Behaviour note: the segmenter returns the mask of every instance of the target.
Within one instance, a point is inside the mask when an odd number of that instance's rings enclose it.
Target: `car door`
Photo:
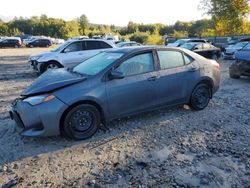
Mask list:
[[[70,44],[59,54],[60,62],[66,67],[73,67],[83,62],[83,45],[85,45],[83,41],[75,41]]]
[[[108,48],[112,48],[111,46],[102,41],[94,41],[89,40],[85,41],[84,51],[83,49],[82,53],[82,61],[83,61],[101,52],[102,51],[103,51]]]
[[[155,105],[157,101],[155,91],[155,81],[157,77],[157,72],[155,71],[154,60],[153,56],[152,51],[148,51],[141,54],[134,55],[134,56],[129,58],[120,64],[121,65],[114,69],[122,73],[126,76],[122,79],[116,79],[110,80],[106,82],[106,89],[109,111],[112,118],[115,118],[141,111],[142,111]]]
[[[157,87],[157,96],[159,105],[164,104],[168,104],[168,105],[181,103],[184,101],[186,101],[189,94],[189,87],[191,87],[193,81],[192,80],[196,78],[196,74],[199,74],[199,67],[195,64],[193,59],[189,56],[185,55],[180,51],[170,50],[158,50],[157,53],[158,55],[160,68],[159,73],[159,79],[155,83]],[[186,63],[185,61],[186,58]]]

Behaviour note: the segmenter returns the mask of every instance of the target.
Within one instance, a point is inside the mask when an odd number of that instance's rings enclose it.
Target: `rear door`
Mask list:
[[[82,59],[84,60],[95,55],[100,52],[108,48],[112,48],[113,47],[108,44],[102,41],[85,41],[84,51],[83,49],[82,54]]]
[[[170,50],[158,50],[157,52],[159,59],[160,70],[159,71],[159,78],[155,84],[157,85],[157,91],[158,103],[159,105],[164,104],[175,104],[182,103],[187,100],[190,92],[190,87],[192,87],[193,81],[197,76],[194,75],[199,75],[199,67],[191,57],[184,54],[180,51]]]
[[[123,73],[125,77],[122,79],[118,79],[110,80],[106,82],[106,88],[109,110],[112,118],[114,118],[126,115],[137,112],[142,111],[155,105],[157,101],[157,97],[155,91],[156,87],[155,82],[158,76],[157,72],[155,71],[154,58],[152,51],[140,53],[129,58],[120,64],[116,69],[118,71]]]

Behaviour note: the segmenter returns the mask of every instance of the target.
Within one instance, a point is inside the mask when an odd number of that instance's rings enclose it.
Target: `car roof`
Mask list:
[[[102,39],[98,39],[88,38],[85,38],[81,39],[73,39],[69,40],[72,42],[79,41],[95,41],[102,42],[100,41],[105,42],[111,45],[112,46],[116,45],[112,42],[113,41]]]
[[[108,49],[107,52],[111,52],[124,53],[139,52],[145,51],[148,50],[159,49],[174,50],[172,49],[177,50],[182,50],[183,52],[183,49],[175,47],[171,47],[159,46],[134,46],[132,47],[118,48]]]

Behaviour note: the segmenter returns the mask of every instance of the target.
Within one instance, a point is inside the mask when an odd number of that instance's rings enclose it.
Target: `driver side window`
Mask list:
[[[125,77],[127,76],[131,76],[145,73],[150,72],[152,72],[154,69],[154,62],[152,53],[150,52],[151,53],[146,53],[134,56],[135,57],[130,58],[122,63],[116,70],[123,73]]]
[[[66,47],[64,51],[70,52],[81,51],[82,51],[82,42],[75,42],[71,44],[67,47]]]

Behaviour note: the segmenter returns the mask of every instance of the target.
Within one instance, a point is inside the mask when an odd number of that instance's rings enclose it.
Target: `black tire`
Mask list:
[[[62,65],[59,63],[55,61],[52,61],[45,63],[43,67],[42,68],[41,74],[42,73],[48,70],[49,69],[53,69],[62,68]]]
[[[92,105],[86,104],[82,104],[73,108],[67,113],[63,123],[63,132],[67,137],[72,138],[77,140],[81,140],[89,138],[96,133],[100,125],[101,121],[100,113],[96,107]]]
[[[240,75],[234,73],[233,70],[229,70],[229,74],[230,78],[235,79],[239,79],[240,77]]]
[[[194,110],[198,110],[196,111],[203,110],[205,108],[206,108],[210,101],[212,94],[211,89],[209,85],[204,83],[199,83],[194,89],[191,96],[189,106]]]

